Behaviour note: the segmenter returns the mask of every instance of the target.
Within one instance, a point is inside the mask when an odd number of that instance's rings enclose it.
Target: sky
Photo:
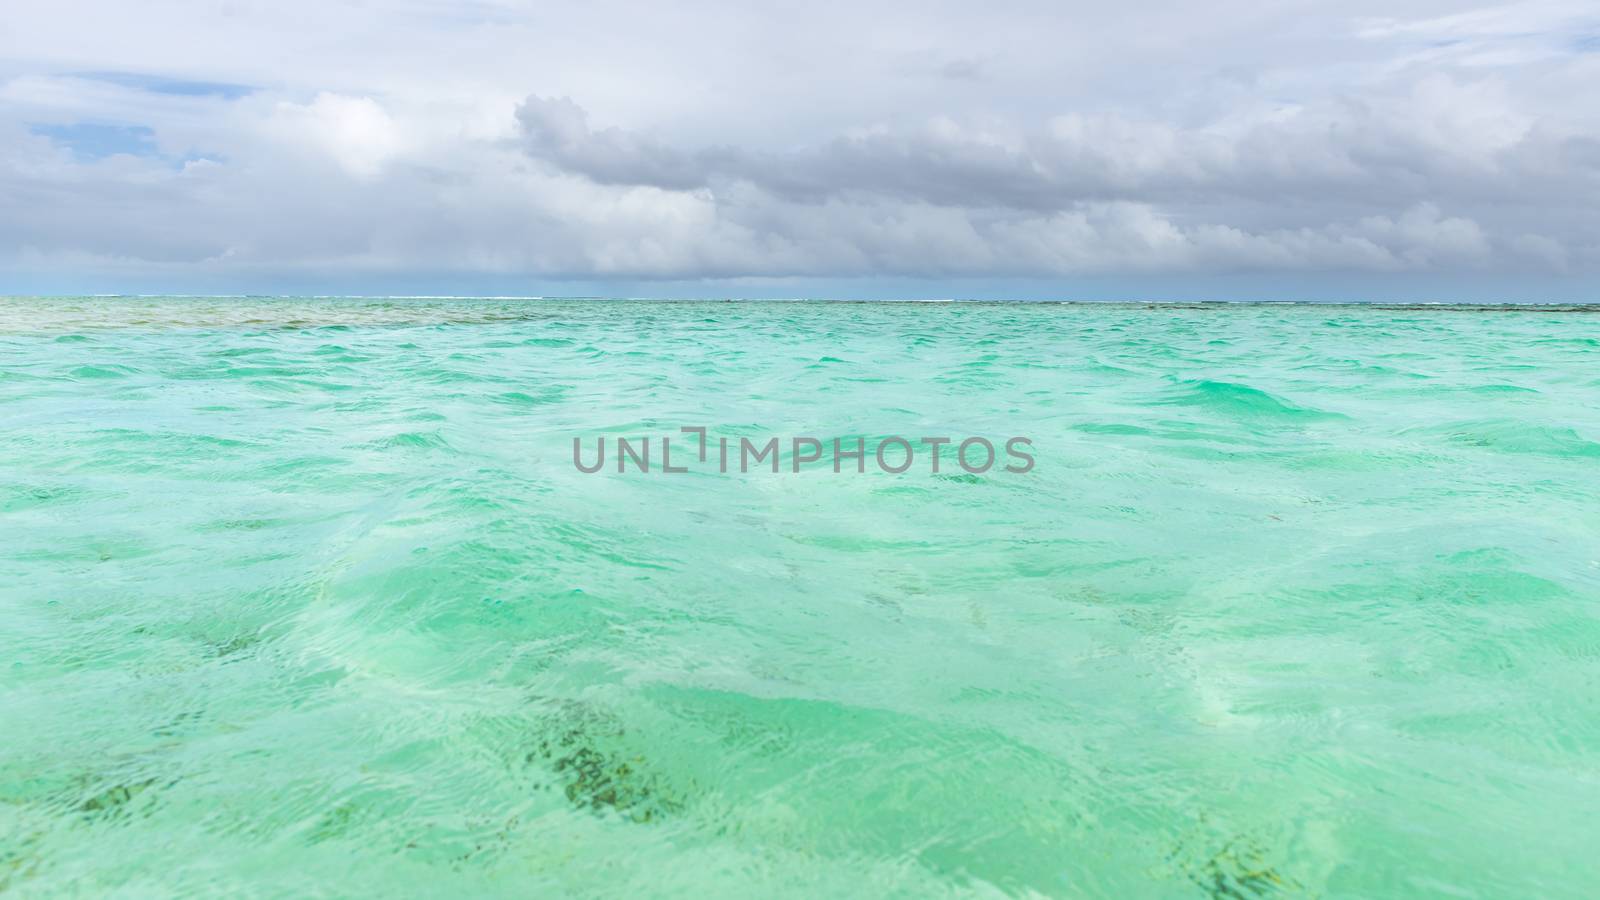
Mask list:
[[[494,295],[948,297],[1102,299],[1600,300],[1600,5],[1591,0],[1476,4],[1419,0],[1149,2],[813,2],[549,3],[512,0],[7,0],[0,21],[0,293],[302,293]]]

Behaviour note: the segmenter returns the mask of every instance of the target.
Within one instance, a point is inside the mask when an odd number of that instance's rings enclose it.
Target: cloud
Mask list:
[[[371,97],[353,97],[323,92],[304,105],[282,101],[276,103],[264,125],[265,132],[296,149],[309,149],[332,160],[351,176],[363,180],[375,179],[387,162],[405,151],[405,140],[400,128],[386,110]]]
[[[942,205],[1051,210],[1090,200],[1133,200],[1153,203],[1306,198],[1356,191],[1375,203],[1432,201],[1440,193],[1512,194],[1553,155],[1568,158],[1568,174],[1594,175],[1585,161],[1593,136],[1535,133],[1536,118],[1518,110],[1517,102],[1498,80],[1462,81],[1431,75],[1395,93],[1336,98],[1317,105],[1269,105],[1189,127],[1125,115],[1065,113],[1027,130],[1019,127],[968,127],[942,116],[915,127],[866,129],[789,152],[763,152],[724,147],[677,148],[620,128],[590,129],[585,111],[568,98],[530,97],[517,111],[529,156],[603,184],[639,185],[682,190],[741,180],[781,197],[813,201],[844,194],[868,194]]]
[[[554,279],[1019,278],[1368,274],[1444,278],[1470,272],[1573,279],[1600,271],[1600,111],[1583,101],[1600,60],[1577,49],[1592,17],[1576,3],[1507,4],[1460,16],[1445,3],[1316,5],[1292,15],[1242,3],[1201,15],[1185,4],[1156,4],[1142,24],[1090,8],[1010,2],[983,13],[958,5],[914,15],[898,4],[819,6],[812,17],[713,3],[694,9],[698,30],[651,10],[622,18],[610,7],[526,15],[516,3],[455,4],[415,0],[371,21],[340,5],[279,4],[240,8],[235,19],[181,19],[179,4],[153,0],[144,19],[92,0],[66,0],[60,11],[26,10],[13,31],[36,50],[0,75],[0,261],[17,270],[147,275],[253,285],[286,272],[490,274]],[[69,20],[95,12],[150,40],[161,24],[190,36],[161,54],[132,43],[98,45],[93,75],[67,37]],[[333,66],[322,42],[355,48]]]
[[[709,161],[698,161],[638,134],[615,128],[591,130],[586,112],[569,98],[544,98],[531,96],[517,108],[516,117],[530,153],[603,184],[650,185],[671,189],[688,189],[703,186]]]

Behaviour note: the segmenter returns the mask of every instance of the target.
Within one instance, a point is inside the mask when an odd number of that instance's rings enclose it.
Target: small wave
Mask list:
[[[1178,382],[1174,390],[1157,402],[1161,404],[1196,407],[1235,417],[1252,418],[1274,418],[1292,420],[1305,420],[1343,418],[1340,414],[1299,405],[1260,389],[1241,383],[1210,380],[1187,380]]]
[[[1511,421],[1487,420],[1458,423],[1426,429],[1427,433],[1438,434],[1452,443],[1486,448],[1509,453],[1519,453],[1563,457],[1600,457],[1600,443],[1585,438],[1571,427],[1538,425]]]
[[[366,446],[385,449],[393,448],[445,449],[449,446],[446,440],[437,432],[403,432],[370,442]]]
[[[84,365],[73,369],[70,374],[73,378],[81,380],[95,380],[123,378],[135,373],[134,369],[125,366],[115,365]]]

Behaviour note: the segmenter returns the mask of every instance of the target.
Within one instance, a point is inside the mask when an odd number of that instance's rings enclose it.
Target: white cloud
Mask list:
[[[370,97],[352,97],[322,92],[306,105],[281,101],[277,103],[266,125],[269,132],[289,144],[313,148],[331,158],[350,174],[361,179],[370,179],[378,175],[385,164],[403,150],[404,144],[399,128],[383,107]]]

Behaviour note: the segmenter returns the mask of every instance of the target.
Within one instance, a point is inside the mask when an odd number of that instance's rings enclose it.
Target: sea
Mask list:
[[[633,896],[1594,897],[1600,878],[1600,306],[904,302],[404,298],[12,297],[0,299],[0,889],[21,896]]]

